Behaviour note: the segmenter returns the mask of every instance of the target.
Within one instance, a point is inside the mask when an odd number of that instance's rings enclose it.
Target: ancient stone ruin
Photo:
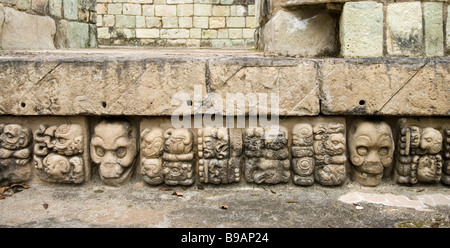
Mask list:
[[[448,1],[389,1],[313,0],[119,0],[0,0],[0,149],[0,185],[24,182],[85,185],[98,177],[103,184],[118,187],[129,182],[130,178],[140,178],[150,188],[158,185],[189,186],[200,183],[214,185],[292,184],[301,188],[317,184],[324,187],[338,187],[350,179],[364,186],[376,187],[384,182],[393,182],[400,186],[423,184],[446,187],[450,184],[450,94],[450,5]]]

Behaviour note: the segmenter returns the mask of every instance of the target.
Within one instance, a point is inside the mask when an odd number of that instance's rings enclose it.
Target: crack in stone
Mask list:
[[[425,66],[428,65],[428,61],[420,67],[404,84],[387,100],[382,106],[379,110],[378,112],[381,112],[386,105],[404,88],[420,71],[422,71]]]

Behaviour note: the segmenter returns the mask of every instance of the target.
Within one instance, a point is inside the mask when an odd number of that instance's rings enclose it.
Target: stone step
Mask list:
[[[357,115],[449,116],[450,112],[449,86],[450,78],[450,58],[364,58],[354,59],[332,58],[309,59],[301,58],[267,57],[251,50],[175,49],[121,49],[58,50],[46,51],[0,51],[0,80],[1,86],[0,115],[114,115],[169,116],[179,110],[185,114],[204,113],[216,113],[226,115],[239,115],[252,113],[271,114],[272,108],[282,116]],[[265,100],[253,102],[254,107],[243,103],[244,97],[249,101],[258,96]]]

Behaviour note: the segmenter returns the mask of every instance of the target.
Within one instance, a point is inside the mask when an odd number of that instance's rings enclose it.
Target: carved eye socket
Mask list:
[[[360,156],[364,156],[367,155],[368,151],[368,148],[363,146],[359,146],[361,147],[357,147],[357,152]]]
[[[388,153],[388,147],[380,147],[378,151],[379,155],[384,156],[386,156]]]
[[[121,158],[125,157],[126,153],[126,148],[122,147],[119,147],[115,152],[117,157]]]
[[[424,139],[428,142],[431,142],[432,140],[432,138],[428,138],[430,137]]]
[[[98,156],[103,157],[105,154],[105,150],[103,148],[99,147],[95,147],[95,151]]]
[[[62,138],[58,138],[58,143],[63,144],[67,143],[66,142],[66,139]]]
[[[6,133],[6,137],[9,139],[13,139],[14,137],[15,136],[9,133]]]

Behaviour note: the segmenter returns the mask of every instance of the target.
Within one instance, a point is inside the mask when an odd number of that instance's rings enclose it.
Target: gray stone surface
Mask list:
[[[430,2],[428,3],[424,3],[423,11],[424,15],[424,25],[425,51],[425,55],[431,57],[444,56],[444,38],[443,17],[442,12],[443,4],[438,2]]]
[[[377,187],[363,187],[355,182],[347,181],[344,185],[332,188],[315,185],[307,187],[294,186],[290,184],[245,186],[239,185],[213,185],[203,184],[203,189],[198,188],[197,184],[190,187],[173,187],[149,186],[141,181],[133,180],[119,188],[102,185],[98,177],[90,183],[75,187],[71,187],[36,183],[30,184],[30,188],[16,193],[0,201],[0,227],[26,227],[30,228],[69,227],[82,228],[86,227],[161,228],[242,228],[282,228],[385,228],[408,227],[450,227],[449,210],[450,188],[441,186],[433,187],[425,185],[416,187],[393,186],[390,182],[383,182]],[[181,239],[181,236],[171,235],[171,239]],[[173,195],[174,191],[183,194],[182,196]],[[227,209],[220,208],[227,204]]]
[[[408,56],[413,57],[422,56],[424,51],[423,34],[422,15],[421,2],[402,2],[400,3],[391,3],[387,5],[386,24],[386,42],[388,55],[395,56]]]
[[[91,34],[89,24],[85,23],[77,22],[73,22],[64,20],[60,20],[57,25],[58,27],[55,40],[56,46],[59,48],[85,48],[90,46],[91,41],[90,34]]]
[[[54,20],[47,16],[43,16],[33,15],[18,11],[8,7],[4,7],[4,20],[1,32],[1,47],[4,49],[54,49],[53,39],[56,31],[56,26]]]
[[[347,2],[344,6],[340,21],[340,33],[341,55],[345,57],[379,57],[383,56],[383,6],[381,3],[371,2],[366,2]]]

